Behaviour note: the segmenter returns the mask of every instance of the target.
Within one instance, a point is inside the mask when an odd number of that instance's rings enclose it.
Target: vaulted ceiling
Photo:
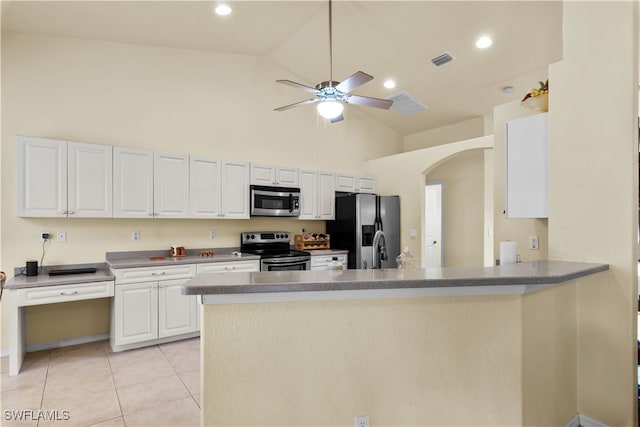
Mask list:
[[[562,3],[557,1],[359,1],[335,0],[333,4],[333,80],[339,81],[359,70],[375,76],[374,80],[354,90],[354,94],[383,98],[405,91],[428,109],[408,116],[392,111],[351,106],[405,135],[443,126],[491,113],[494,106],[520,99],[528,89],[547,78],[547,65],[562,59]],[[286,69],[301,83],[311,86],[330,79],[328,1],[232,1],[232,15],[221,17],[214,14],[213,7],[220,2],[198,1],[6,1],[2,0],[2,31],[9,31],[251,55],[265,57]],[[428,59],[449,52],[456,59],[438,68],[433,66]],[[476,48],[475,41],[481,34],[493,38],[493,45],[486,49]],[[291,103],[309,98],[308,94],[291,88]],[[382,86],[386,79],[396,80],[396,87],[388,90]],[[513,93],[504,93],[503,88],[509,86],[514,88]]]

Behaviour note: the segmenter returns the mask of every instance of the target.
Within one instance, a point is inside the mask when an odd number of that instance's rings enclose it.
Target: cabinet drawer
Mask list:
[[[71,301],[88,299],[114,297],[114,281],[103,281],[101,282],[95,282],[75,284],[50,286],[22,289],[18,290],[18,306],[27,306]]]
[[[321,256],[312,256],[311,259],[311,266],[326,266],[331,262],[334,257],[339,261],[343,263],[344,265],[347,262],[346,255],[325,255]]]
[[[251,260],[249,261],[244,261],[222,262],[202,264],[197,264],[197,274],[205,273],[228,272],[235,272],[260,271],[260,265],[259,260]]]
[[[115,270],[116,283],[121,284],[134,283],[152,281],[166,280],[186,278],[190,278],[195,276],[196,270],[195,265],[191,264],[184,265],[147,267],[120,269]]]

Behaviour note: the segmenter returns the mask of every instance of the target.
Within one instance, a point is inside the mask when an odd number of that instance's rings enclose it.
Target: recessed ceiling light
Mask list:
[[[492,39],[486,36],[482,36],[476,40],[476,47],[480,48],[482,49],[487,48],[492,45]]]
[[[514,92],[514,87],[510,86],[506,86],[502,88],[502,92],[505,94],[510,94]]]
[[[225,4],[220,4],[215,8],[215,12],[217,15],[224,16],[229,15],[232,11],[231,7]]]
[[[385,88],[390,89],[394,88],[396,85],[394,81],[389,79],[383,83],[383,84]]]

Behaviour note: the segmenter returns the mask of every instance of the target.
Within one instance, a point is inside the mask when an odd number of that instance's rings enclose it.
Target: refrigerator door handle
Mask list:
[[[385,235],[382,230],[378,230],[374,235],[372,249],[373,247],[373,267],[374,269],[382,267],[382,261],[388,260],[388,256],[386,246]]]

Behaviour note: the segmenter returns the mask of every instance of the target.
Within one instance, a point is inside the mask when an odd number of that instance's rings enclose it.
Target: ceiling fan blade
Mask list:
[[[344,117],[341,113],[339,116],[329,120],[331,121],[329,122],[334,123],[344,120]]]
[[[317,95],[321,92],[320,91],[312,87],[308,86],[288,80],[276,80],[276,82],[291,86],[297,88],[301,89],[314,94]]]
[[[276,111],[283,111],[296,107],[310,104],[318,102],[318,98],[312,98],[314,99],[310,99],[303,101],[291,104],[274,109]]]
[[[337,85],[336,89],[344,93],[348,93],[360,86],[364,84],[373,79],[373,76],[367,74],[361,71],[356,72]]]
[[[393,105],[393,100],[376,98],[362,96],[356,95],[350,95],[345,102],[352,104],[360,105],[370,107],[384,109],[388,109]]]

